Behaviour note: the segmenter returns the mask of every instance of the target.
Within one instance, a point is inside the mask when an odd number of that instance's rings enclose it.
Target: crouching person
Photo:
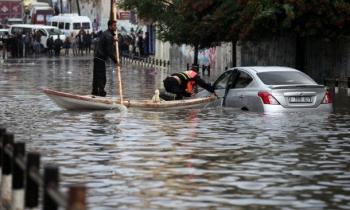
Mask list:
[[[159,96],[165,100],[180,100],[185,98],[183,97],[190,97],[194,95],[195,86],[197,85],[201,87],[214,94],[215,94],[214,89],[211,85],[207,83],[202,79],[200,77],[198,73],[199,69],[198,70],[198,66],[192,66],[191,70],[181,72],[173,74],[169,76],[164,80],[163,81],[164,87],[166,91],[175,95],[173,98],[165,93],[163,93]]]

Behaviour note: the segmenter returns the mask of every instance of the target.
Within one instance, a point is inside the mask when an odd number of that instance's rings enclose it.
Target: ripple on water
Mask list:
[[[63,58],[53,59],[42,58],[35,66],[25,63],[10,65],[7,70],[0,75],[0,123],[16,134],[16,140],[26,141],[28,150],[41,151],[43,163],[54,163],[60,166],[62,186],[66,188],[71,183],[85,183],[88,187],[88,201],[90,209],[279,209],[349,209],[350,174],[348,168],[350,159],[349,144],[350,137],[349,114],[343,112],[331,114],[311,113],[296,113],[267,115],[220,108],[159,112],[142,111],[130,109],[123,115],[112,110],[91,112],[74,112],[61,110],[39,90],[42,86],[82,94],[90,93],[91,69],[91,59],[87,60]],[[159,72],[152,69],[138,69],[132,66],[126,66],[127,70],[122,72],[125,85],[125,98],[150,98],[166,72]],[[114,72],[110,71],[113,67],[108,65],[108,79],[106,89],[109,94],[115,94]]]

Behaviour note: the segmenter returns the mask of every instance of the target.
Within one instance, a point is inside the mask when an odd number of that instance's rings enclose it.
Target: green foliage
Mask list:
[[[251,39],[258,39],[271,36],[291,33],[303,37],[318,36],[316,37],[333,38],[350,34],[350,4],[349,0],[124,0],[120,5],[127,9],[136,9],[140,17],[147,20],[151,20],[159,26],[159,38],[165,41],[169,41],[173,43],[196,45],[202,48],[207,47],[222,41],[231,41]]]
[[[240,35],[240,39],[255,39],[267,36],[278,35],[284,33],[292,33],[302,37],[309,37],[313,36],[327,38],[335,38],[344,35],[349,35],[350,17],[350,4],[348,0],[249,0],[245,1],[242,1],[240,10],[239,11],[241,19],[236,23],[241,27]]]

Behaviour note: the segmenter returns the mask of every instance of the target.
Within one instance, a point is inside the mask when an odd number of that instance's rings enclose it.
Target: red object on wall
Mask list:
[[[10,0],[6,1],[0,1],[0,22],[1,22],[6,18],[22,18],[23,16],[23,10],[22,1],[17,1]]]
[[[118,19],[121,20],[129,20],[130,16],[130,12],[128,11],[121,11],[123,12],[119,12]]]

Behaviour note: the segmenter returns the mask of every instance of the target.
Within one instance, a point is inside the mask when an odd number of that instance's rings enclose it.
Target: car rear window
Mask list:
[[[258,76],[263,83],[267,85],[285,85],[304,84],[316,84],[313,80],[303,73],[295,71],[276,71],[272,72],[265,72],[257,73]]]

